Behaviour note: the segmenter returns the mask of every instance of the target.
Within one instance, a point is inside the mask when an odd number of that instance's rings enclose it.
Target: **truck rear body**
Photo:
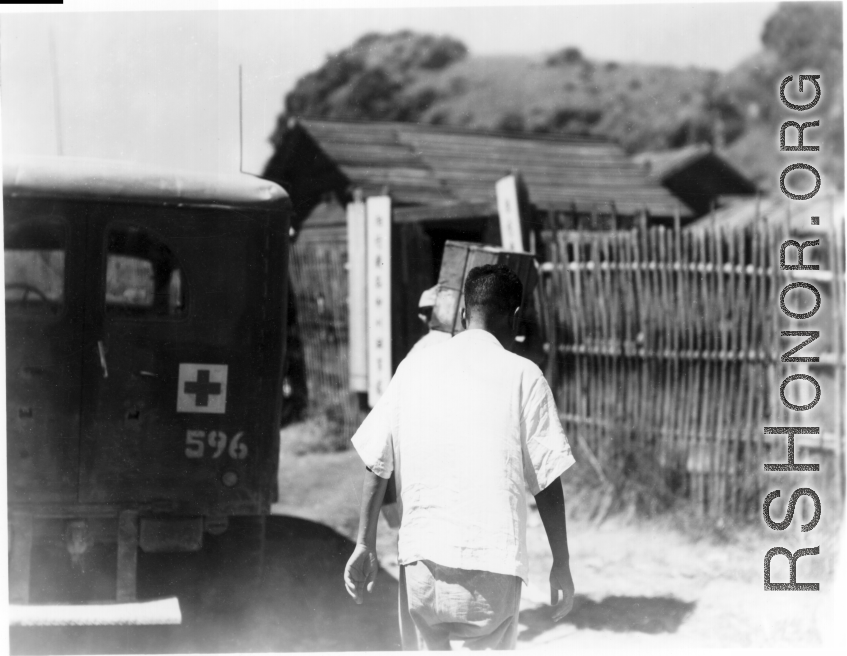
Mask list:
[[[272,183],[247,176],[207,176],[156,171],[122,164],[61,159],[22,161],[4,171],[4,213],[6,305],[8,497],[12,549],[11,595],[28,602],[28,584],[14,566],[28,560],[19,552],[39,543],[62,544],[72,558],[84,558],[87,544],[118,542],[118,599],[121,595],[121,529],[143,550],[199,550],[204,529],[221,530],[229,516],[268,514],[273,498],[277,468],[284,337],[289,203],[283,191]]]

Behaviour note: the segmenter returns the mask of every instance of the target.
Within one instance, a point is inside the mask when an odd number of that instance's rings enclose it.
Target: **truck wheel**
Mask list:
[[[262,576],[265,536],[265,516],[249,516],[245,517],[231,517],[226,531],[219,535],[205,534],[203,548],[201,552],[201,594],[199,599],[202,610],[215,614],[224,613],[231,616],[248,607],[258,591]]]
[[[139,551],[138,595],[140,600],[178,596],[183,616],[183,622],[189,624],[213,617],[225,615],[229,618],[239,615],[257,592],[262,573],[265,530],[265,517],[230,517],[226,531],[218,535],[204,533],[202,550],[192,553],[146,553]]]

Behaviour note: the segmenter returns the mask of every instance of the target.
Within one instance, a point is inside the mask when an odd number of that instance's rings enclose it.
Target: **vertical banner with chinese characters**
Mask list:
[[[348,270],[349,355],[348,355],[350,390],[354,392],[368,392],[367,325],[367,256],[366,233],[366,207],[363,201],[357,200],[347,205]]]
[[[518,185],[518,179],[516,175],[510,175],[496,181],[496,195],[502,246],[505,250],[515,252],[524,252],[520,212],[521,210]]]
[[[392,374],[391,347],[391,204],[389,196],[369,197],[366,202],[367,305],[368,404],[373,407],[385,391]]]

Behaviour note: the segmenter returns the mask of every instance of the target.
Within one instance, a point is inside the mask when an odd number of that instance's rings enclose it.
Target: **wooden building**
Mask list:
[[[358,189],[365,197],[389,192],[395,207],[411,210],[399,213],[397,220],[429,223],[431,228],[445,221],[478,220],[496,216],[495,181],[517,169],[527,185],[531,204],[537,214],[561,214],[560,220],[573,222],[573,227],[590,227],[608,218],[623,226],[644,213],[653,220],[670,219],[678,212],[685,221],[695,214],[674,195],[648,176],[640,165],[630,160],[617,144],[597,137],[511,134],[405,123],[373,122],[343,122],[290,119],[273,136],[275,152],[262,175],[283,185],[292,197],[299,223],[305,222],[320,204],[329,201],[344,207]]]
[[[521,174],[529,194],[528,239],[532,251],[537,233],[545,227],[580,229],[630,228],[640,216],[651,222],[671,224],[676,214],[684,223],[694,217],[692,210],[644,173],[615,143],[595,137],[510,134],[404,123],[290,120],[282,124],[273,138],[275,151],[262,176],[281,184],[291,195],[296,214],[295,225],[301,243],[321,244],[320,249],[342,245],[346,237],[346,205],[358,194],[364,197],[387,194],[392,198],[396,240],[394,250],[396,263],[394,308],[398,323],[393,356],[397,363],[421,334],[415,310],[419,294],[436,281],[444,244],[448,239],[500,244],[495,191],[495,181],[516,170]]]
[[[292,271],[310,380],[312,403],[336,407],[345,403],[342,392],[331,391],[343,385],[347,338],[346,207],[354,198],[389,194],[392,202],[392,357],[395,367],[426,329],[416,315],[420,293],[435,283],[446,240],[500,244],[495,181],[519,171],[528,192],[529,206],[526,215],[527,244],[543,259],[541,231],[568,229],[602,230],[631,227],[637,222],[672,224],[676,215],[684,223],[695,217],[692,210],[648,175],[615,143],[595,137],[510,134],[406,123],[333,121],[292,119],[282,122],[272,138],[275,150],[262,176],[281,184],[291,196],[295,211],[296,240],[292,252]],[[344,410],[346,432],[355,422],[349,409]],[[333,396],[333,400],[320,401],[321,394]]]
[[[635,155],[633,159],[653,181],[660,184],[677,197],[693,210],[696,217],[701,216],[722,205],[727,198],[756,196],[757,190],[756,185],[746,177],[727,160],[707,144],[696,144],[677,149],[662,151],[649,151]]]

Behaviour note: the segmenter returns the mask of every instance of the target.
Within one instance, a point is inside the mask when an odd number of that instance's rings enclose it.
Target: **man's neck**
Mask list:
[[[482,318],[478,319],[473,316],[467,325],[467,330],[477,329],[486,331],[493,335],[501,344],[507,350],[511,349],[514,339],[509,325],[501,321],[491,322]]]

